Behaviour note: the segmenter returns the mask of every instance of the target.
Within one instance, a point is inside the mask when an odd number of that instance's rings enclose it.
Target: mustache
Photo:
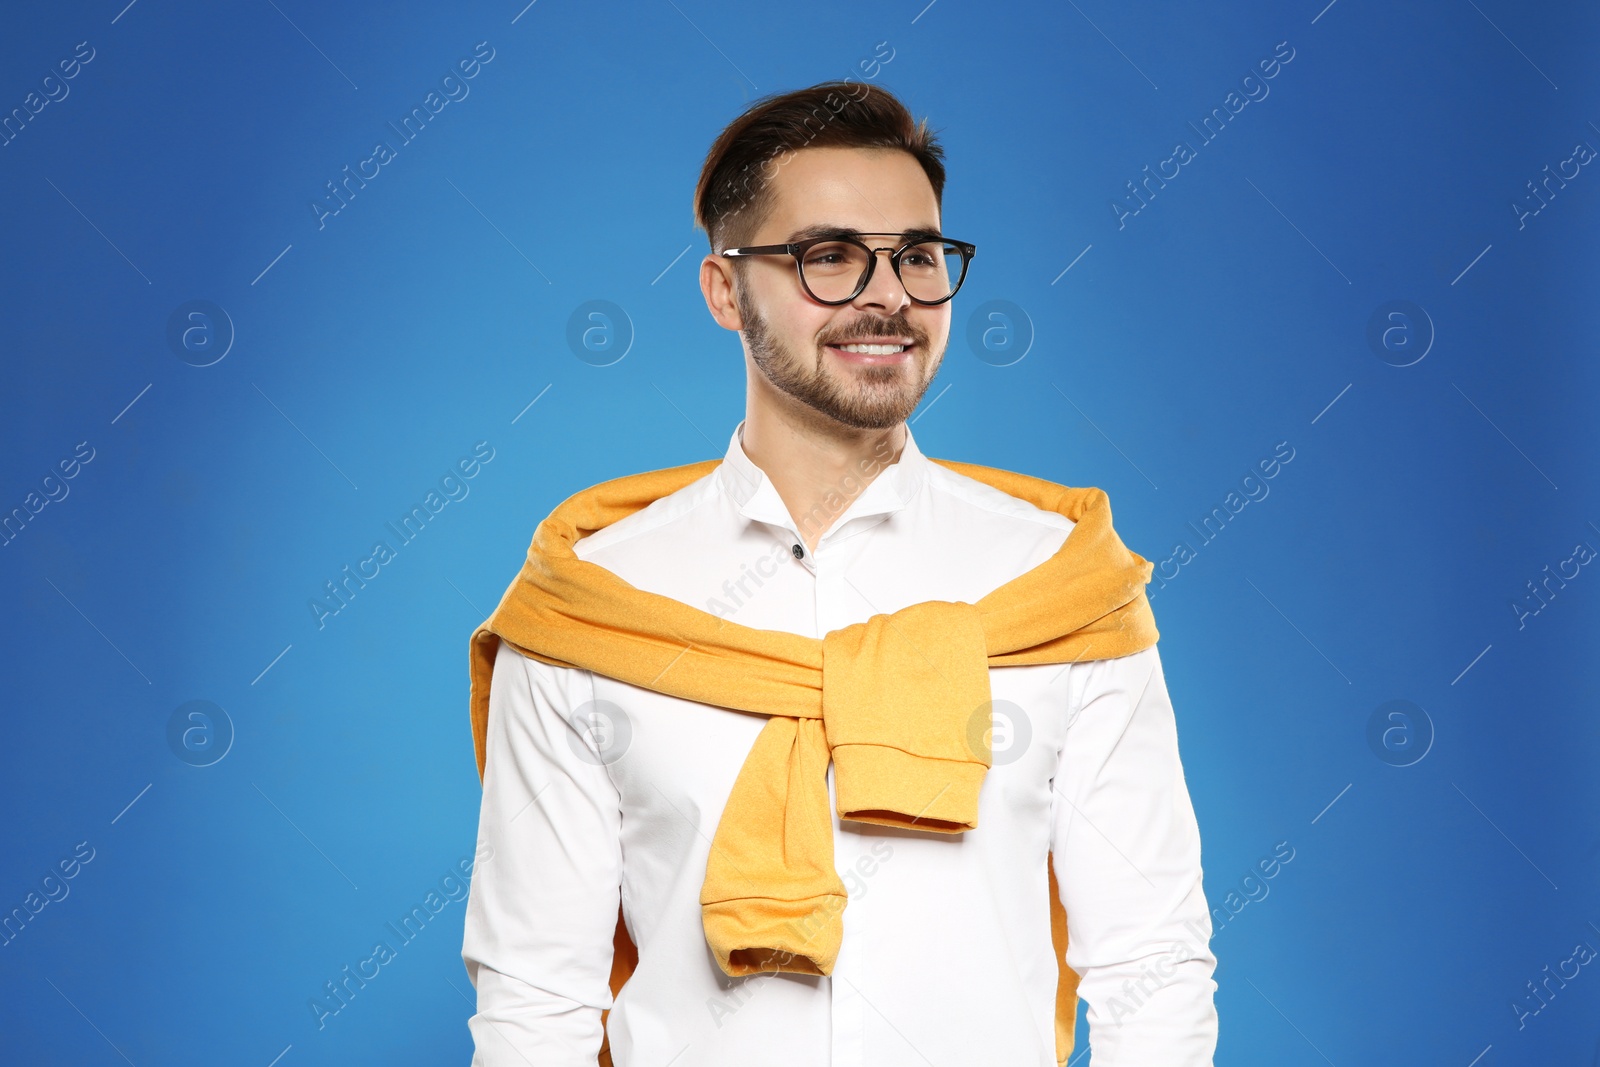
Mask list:
[[[837,331],[833,335],[821,339],[820,343],[826,345],[833,344],[842,339],[861,339],[909,337],[920,347],[926,347],[926,335],[903,320],[870,320],[861,323],[849,329]]]

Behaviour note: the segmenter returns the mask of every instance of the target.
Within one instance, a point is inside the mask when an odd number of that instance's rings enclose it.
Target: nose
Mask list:
[[[912,302],[889,258],[895,249],[887,247],[873,248],[874,265],[871,277],[860,295],[851,303],[856,309],[882,308],[891,313],[900,313]],[[884,262],[877,262],[878,253],[884,253]]]

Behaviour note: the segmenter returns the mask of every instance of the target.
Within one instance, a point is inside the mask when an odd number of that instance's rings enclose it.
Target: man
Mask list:
[[[604,1044],[615,1067],[989,1065],[1047,1067],[1069,1048],[1073,987],[1085,999],[1095,1062],[1186,1067],[1211,1063],[1216,1035],[1210,915],[1203,892],[1198,829],[1180,764],[1174,717],[1155,644],[1127,655],[989,669],[982,727],[994,729],[978,800],[981,827],[955,833],[832,818],[832,859],[848,897],[836,959],[803,974],[803,961],[737,978],[712,946],[702,898],[739,773],[769,718],[662,693],[653,671],[638,684],[526,654],[508,638],[495,644],[480,757],[484,791],[478,841],[494,850],[472,880],[462,955],[478,995],[474,1067],[590,1067]],[[745,627],[816,637],[927,601],[974,603],[1056,555],[1076,523],[922,455],[906,424],[943,361],[952,303],[973,250],[941,231],[942,148],[890,93],[871,85],[831,83],[759,101],[721,133],[704,163],[695,208],[713,249],[700,264],[701,289],[714,320],[741,335],[748,381],[746,410],[719,465],[687,485],[576,541],[574,554],[635,586]],[[1066,912],[1068,974],[1052,950],[1052,904]],[[838,752],[826,772],[830,798],[837,788]]]

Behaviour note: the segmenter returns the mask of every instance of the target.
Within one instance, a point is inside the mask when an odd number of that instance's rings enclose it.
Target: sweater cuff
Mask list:
[[[830,893],[795,901],[755,896],[702,904],[702,918],[707,941],[723,971],[733,977],[776,971],[827,976],[832,972],[842,941],[842,913],[847,903],[847,895]]]
[[[977,828],[979,791],[988,767],[980,762],[919,756],[893,747],[870,744],[843,744],[832,747],[837,811],[840,819],[911,829],[953,834]]]

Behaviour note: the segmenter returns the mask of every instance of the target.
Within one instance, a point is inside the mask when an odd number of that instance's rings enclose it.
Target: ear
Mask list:
[[[727,259],[713,253],[705,256],[701,263],[699,276],[700,286],[708,308],[714,320],[723,328],[734,331],[742,330],[743,325],[734,291],[733,264]]]

